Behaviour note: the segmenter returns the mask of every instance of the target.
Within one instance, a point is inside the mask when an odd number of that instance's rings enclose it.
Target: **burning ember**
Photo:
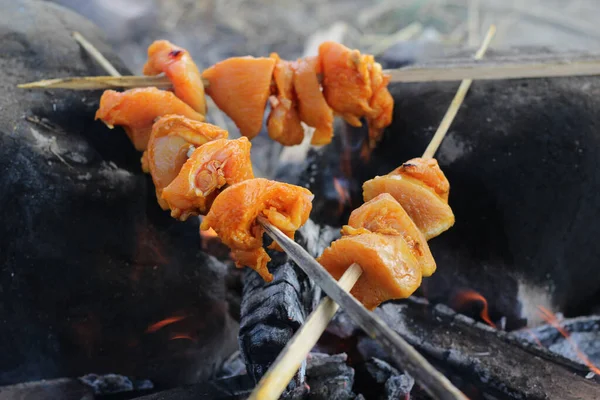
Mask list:
[[[600,375],[600,368],[593,364],[589,359],[579,348],[576,342],[572,340],[568,332],[561,326],[560,322],[556,316],[546,308],[542,306],[538,306],[538,309],[542,317],[546,322],[554,327],[569,343],[571,345],[577,356],[591,371],[597,375]]]
[[[466,290],[458,293],[452,302],[453,308],[457,310],[464,309],[465,306],[473,303],[474,302],[480,302],[482,305],[482,309],[480,313],[480,318],[484,321],[490,326],[494,328],[497,328],[496,324],[490,319],[488,312],[488,304],[486,299],[482,295],[477,292],[473,290]]]
[[[163,328],[164,327],[174,323],[178,322],[187,318],[187,316],[172,316],[174,317],[169,317],[159,321],[151,325],[147,328],[146,333],[153,333]]]
[[[341,215],[346,205],[350,205],[351,203],[350,195],[348,189],[346,180],[342,178],[333,178],[334,187],[338,195],[338,215]]]

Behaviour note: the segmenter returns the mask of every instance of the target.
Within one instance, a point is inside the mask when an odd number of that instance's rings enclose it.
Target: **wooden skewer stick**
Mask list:
[[[306,356],[314,346],[340,306],[327,296],[310,315],[300,329],[288,343],[279,355],[270,369],[263,377],[252,393],[248,400],[256,400],[277,399],[285,389]],[[362,274],[362,269],[358,264],[354,263],[347,269],[338,282],[341,287],[347,291],[351,289]]]
[[[600,75],[600,56],[587,54],[570,57],[566,55],[545,57],[540,59],[525,58],[509,60],[501,60],[490,62],[478,62],[460,63],[449,66],[445,65],[423,66],[410,66],[397,69],[384,70],[384,73],[391,74],[391,82],[422,82],[445,81],[460,81],[465,79],[480,80],[493,80],[512,79]],[[172,83],[164,76],[125,76],[121,77],[107,76],[95,77],[72,77],[51,79],[17,85],[19,88],[32,89],[61,89],[82,90],[147,87],[170,88]],[[205,87],[209,86],[208,80],[202,79]]]
[[[330,298],[325,298],[310,315],[302,327],[285,347],[252,392],[248,400],[273,400],[279,398],[296,371],[300,368],[302,362],[316,343],[339,308]],[[473,80],[464,80],[461,84],[451,105],[432,140],[423,154],[423,158],[429,158],[434,155],[454,119],[471,84]],[[357,264],[352,264],[339,281],[340,286],[346,291],[350,291],[362,273],[361,267]],[[483,57],[493,38],[496,28],[491,25],[475,57],[478,61]],[[355,278],[347,278],[351,273]]]
[[[86,50],[91,57],[99,63],[106,72],[113,77],[120,77],[122,76],[116,69],[102,54],[96,47],[78,32],[74,31],[72,34],[73,38]]]
[[[473,81],[472,79],[464,79],[461,83],[452,101],[437,130],[422,156],[424,158],[432,158],[439,147],[454,119]],[[496,30],[495,25],[491,25],[481,46],[475,56],[475,60],[480,60],[484,56],[487,49],[495,34]]]

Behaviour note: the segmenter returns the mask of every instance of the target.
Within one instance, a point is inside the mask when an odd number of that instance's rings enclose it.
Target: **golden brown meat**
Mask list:
[[[341,116],[350,124],[357,127],[362,125],[360,118],[373,111],[369,103],[373,93],[370,80],[370,71],[369,62],[373,59],[359,53],[359,51],[349,49],[339,43],[331,42],[325,42],[319,46],[319,57],[322,69],[322,77],[323,93],[328,104],[335,112]]]
[[[436,159],[414,158],[404,163],[389,174],[390,175],[402,174],[419,180],[431,188],[446,202],[448,201],[450,186],[449,182],[440,168]]]
[[[384,301],[392,299],[407,298],[420,286],[422,278],[420,265],[402,236],[393,236],[374,233],[365,233],[357,235],[345,236],[333,242],[330,247],[325,250],[318,260],[329,272],[334,278],[339,279],[349,266],[354,263],[358,263],[363,269],[363,273],[351,292],[365,307],[372,310]]]
[[[275,62],[274,58],[257,58],[246,56],[248,57],[233,57],[220,62],[203,71],[202,77],[208,80],[209,84],[206,91],[220,109],[232,119],[243,135],[251,139],[258,135],[262,127],[264,112],[269,95],[271,83]]]
[[[210,141],[218,139],[224,139],[228,138],[228,132],[214,125],[196,121],[177,115],[168,115],[162,117],[154,123],[147,150],[144,154],[147,165],[144,169],[151,174],[155,186],[157,198],[160,206],[165,210],[169,208],[167,204],[162,198],[162,190],[175,179],[188,157],[189,151]]]
[[[308,190],[301,187],[260,178],[255,178],[238,183],[227,188],[215,199],[208,214],[201,224],[201,230],[207,230],[212,227],[224,243],[232,249],[232,255],[238,267],[247,266],[257,271],[265,281],[270,282],[273,278],[266,265],[270,259],[263,247],[263,237],[264,230],[257,220],[258,216],[263,216],[287,235],[292,238],[296,230],[300,228],[307,220],[312,208],[312,193]]]
[[[379,176],[367,181],[363,185],[363,197],[366,202],[383,193],[388,193],[398,201],[424,235],[427,240],[437,236],[448,229],[453,225],[455,220],[453,212],[447,203],[435,191],[420,180],[404,174],[392,174],[394,173],[383,176]]]
[[[388,193],[382,193],[353,211],[351,214],[347,225],[343,227],[342,232],[345,235],[352,235],[360,233],[370,232],[393,236],[402,236],[415,257],[419,263],[422,271],[422,275],[426,277],[430,276],[435,272],[436,264],[423,233],[419,229],[399,203]]]
[[[324,145],[331,142],[333,135],[333,113],[331,108],[327,103],[321,89],[317,76],[317,72],[319,68],[319,60],[315,57],[309,57],[298,60],[295,65],[294,87],[298,97],[298,106],[300,118],[303,122],[310,126],[315,128],[311,141],[312,145]]]
[[[204,121],[204,116],[194,110],[171,92],[151,87],[128,90],[124,92],[118,92],[111,90],[106,90],[101,97],[99,108],[96,113],[95,119],[101,119],[111,130],[115,125],[122,126],[137,150],[142,151],[146,150],[153,124],[157,118],[169,114],[181,115],[196,121]]]
[[[387,88],[391,78],[388,74],[383,74],[382,69],[380,64],[375,62],[372,56],[368,56],[370,71],[370,78],[372,93],[372,98],[368,101],[372,111],[366,114],[366,118],[369,129],[369,144],[372,149],[376,144],[380,140],[384,129],[392,123],[394,101]]]
[[[195,149],[176,177],[168,186],[163,189],[162,198],[171,210],[171,216],[185,221],[190,215],[198,215],[207,213],[212,203],[226,185],[231,185],[254,177],[250,157],[251,144],[247,138],[243,137],[235,140],[220,139],[209,142]]]
[[[297,101],[293,86],[294,80],[294,71],[290,62],[280,59],[276,53],[272,53],[270,57],[276,60],[273,77],[275,83],[276,95],[270,97],[271,109],[267,123],[268,133],[271,138],[286,146],[296,145],[301,143],[304,137],[304,131],[301,125],[297,109]]]
[[[160,40],[152,43],[148,49],[148,60],[144,66],[143,71],[144,75],[157,75],[163,72],[173,84],[175,95],[192,107],[197,112],[204,115],[206,114],[206,106],[204,88],[201,75],[196,65],[192,59],[188,51],[165,40]]]

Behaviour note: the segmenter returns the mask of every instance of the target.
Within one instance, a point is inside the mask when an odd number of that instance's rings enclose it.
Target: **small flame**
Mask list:
[[[361,146],[360,154],[360,158],[365,164],[369,162],[371,158],[371,154],[374,148],[370,146],[367,140],[365,140]]]
[[[545,347],[540,340],[531,329],[526,329],[525,331],[539,347],[543,348]]]
[[[343,184],[342,179],[338,178],[333,178],[333,184],[335,189],[338,195],[338,215],[341,215],[344,209],[345,205],[350,205],[350,195],[346,186]]]
[[[480,316],[487,324],[494,328],[497,328],[495,323],[492,322],[489,316],[488,311],[488,304],[486,299],[482,295],[475,291],[471,290],[466,290],[458,293],[454,300],[454,309],[460,309],[465,305],[475,301],[482,303],[483,307],[481,311]]]
[[[182,320],[188,317],[186,316],[172,316],[159,321],[151,325],[147,328],[146,333],[153,333],[163,328],[164,327]]]
[[[188,334],[182,333],[172,335],[169,339],[170,341],[177,340],[188,340],[194,342],[197,340]]]
[[[570,336],[569,332],[564,329],[560,324],[557,317],[551,312],[543,306],[538,306],[538,309],[542,317],[546,322],[554,327],[569,343],[571,345],[577,356],[590,370],[597,375],[600,375],[600,369],[590,361],[588,357],[580,350],[577,344]]]

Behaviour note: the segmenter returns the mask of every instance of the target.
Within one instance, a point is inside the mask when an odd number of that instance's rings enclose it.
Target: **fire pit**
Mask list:
[[[0,111],[2,210],[0,293],[0,348],[5,356],[0,363],[0,398],[147,399],[245,399],[324,294],[284,253],[271,253],[274,280],[267,284],[253,271],[234,270],[225,249],[211,236],[197,237],[198,221],[175,222],[156,205],[152,181],[139,170],[139,155],[123,135],[92,121],[99,93],[60,91],[28,92],[16,89],[15,84],[49,77],[103,74],[70,36],[75,29],[83,34],[123,73],[127,70],[104,42],[98,29],[80,16],[50,3],[23,0],[4,5],[0,25],[3,42]],[[599,280],[593,270],[599,256],[590,239],[596,237],[600,188],[596,164],[600,151],[595,125],[600,85],[595,77],[476,82],[438,153],[439,163],[452,184],[450,199],[458,223],[448,232],[430,243],[439,268],[412,299],[385,303],[375,312],[471,398],[599,399],[600,327],[597,316]],[[422,152],[456,91],[456,83],[393,84],[394,121],[372,153],[364,150],[365,131],[338,123],[333,144],[319,149],[299,149],[278,160],[279,148],[258,139],[256,143],[273,178],[309,188],[316,195],[311,219],[297,234],[296,241],[315,257],[337,237],[351,210],[361,204],[363,182]],[[426,392],[341,310],[291,382],[284,397],[294,399],[427,399]],[[471,53],[459,52],[436,62],[442,64],[459,62]],[[384,67],[405,63],[393,57],[382,57]],[[489,52],[490,59],[514,56],[516,52]]]

